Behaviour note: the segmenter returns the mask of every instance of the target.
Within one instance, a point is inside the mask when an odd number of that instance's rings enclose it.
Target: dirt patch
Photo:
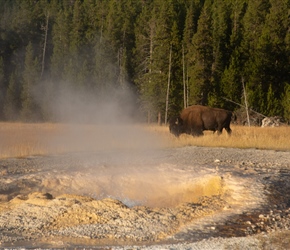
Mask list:
[[[166,246],[178,245],[182,248],[209,238],[236,240],[236,237],[246,237],[256,235],[268,235],[251,241],[259,249],[262,241],[275,243],[275,238],[269,237],[281,230],[290,230],[290,187],[289,183],[290,167],[290,152],[248,149],[248,150],[216,148],[184,147],[184,148],[132,152],[126,151],[84,153],[15,159],[0,160],[0,200],[0,242],[3,247],[15,246],[38,247],[61,247],[84,246],[104,247],[134,245],[150,248],[152,244]]]

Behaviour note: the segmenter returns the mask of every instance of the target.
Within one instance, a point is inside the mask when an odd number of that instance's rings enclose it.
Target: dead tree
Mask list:
[[[171,68],[172,52],[172,45],[170,46],[169,61],[168,77],[167,91],[166,96],[166,102],[165,117],[165,126],[167,123],[168,110],[169,96],[170,83],[171,73]]]
[[[41,72],[41,79],[42,77],[44,72],[45,64],[46,49],[47,45],[48,32],[49,26],[49,12],[48,10],[45,14],[45,26],[42,27],[42,28],[44,31],[44,38],[43,51],[42,55]]]

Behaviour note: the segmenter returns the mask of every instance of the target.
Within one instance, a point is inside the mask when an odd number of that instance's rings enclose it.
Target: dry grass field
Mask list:
[[[265,149],[286,150],[290,150],[290,127],[282,126],[284,127],[268,128],[254,127],[232,126],[232,135],[228,136],[225,131],[219,136],[207,130],[203,137],[194,137],[187,135],[181,135],[179,139],[170,134],[167,126],[148,125],[135,125],[138,129],[131,130],[130,128],[125,131],[116,132],[124,138],[120,140],[114,135],[109,136],[110,132],[108,130],[96,125],[74,125],[45,123],[37,124],[15,123],[0,123],[0,158],[19,157],[24,157],[30,155],[43,155],[64,153],[78,151],[108,149],[119,144],[118,147],[123,147],[126,143],[130,143],[129,147],[134,147],[134,138],[140,141],[136,131],[145,131],[151,134],[166,146],[171,147],[193,146],[216,147],[253,148]],[[128,136],[131,140],[125,140]]]
[[[254,127],[231,125],[232,133],[229,137],[224,129],[223,133],[219,136],[211,131],[204,131],[204,136],[198,137],[193,137],[189,135],[182,134],[179,138],[174,137],[168,133],[168,127],[159,127],[155,126],[151,128],[155,132],[167,138],[169,142],[173,147],[192,146],[217,147],[249,148],[265,149],[284,150],[290,150],[290,126],[272,127]]]

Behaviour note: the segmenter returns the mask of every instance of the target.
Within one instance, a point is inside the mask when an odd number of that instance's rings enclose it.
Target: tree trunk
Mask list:
[[[244,95],[245,101],[245,105],[247,117],[247,121],[249,127],[250,125],[250,121],[249,114],[248,105],[246,92],[244,83],[244,79],[242,76],[242,82]]]
[[[162,126],[161,125],[162,123],[161,120],[161,112],[158,112],[158,125]]]
[[[188,107],[187,106],[187,92],[186,92],[187,90],[186,85],[185,70],[185,61],[184,56],[185,58],[184,53],[184,47],[182,44],[182,58],[183,74],[183,86],[184,102],[184,108]]]
[[[169,96],[170,83],[171,73],[171,65],[172,49],[172,44],[170,47],[169,62],[168,77],[167,91],[166,98],[166,102],[165,117],[165,126],[167,123],[168,110]]]
[[[149,110],[147,113],[147,123],[150,124],[151,122],[151,115]]]
[[[42,56],[41,75],[41,79],[42,77],[44,72],[45,64],[45,56],[46,52],[47,40],[48,33],[49,17],[49,12],[47,11],[45,15],[46,19],[46,23],[44,27],[43,26],[44,32],[44,39],[43,52]]]

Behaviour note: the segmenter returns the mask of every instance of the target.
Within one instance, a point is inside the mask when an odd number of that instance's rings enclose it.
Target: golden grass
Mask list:
[[[93,150],[108,149],[112,146],[123,146],[124,141],[118,142],[118,139],[108,135],[95,125],[74,125],[72,130],[72,125],[64,124],[43,123],[39,124],[9,123],[0,123],[0,158],[19,157],[24,157],[30,155],[43,155],[64,153],[68,152]],[[203,137],[194,137],[187,135],[181,135],[179,139],[170,134],[167,126],[148,125],[137,125],[139,130],[144,130],[157,137],[168,147],[198,146],[215,147],[255,148],[263,149],[290,150],[290,127],[266,128],[254,127],[232,126],[232,135],[228,136],[225,131],[219,136],[207,130]],[[134,146],[132,142],[134,135],[133,136],[130,147]]]
[[[46,154],[53,153],[49,148],[46,141],[49,141],[49,138],[53,137],[61,130],[60,126],[53,124],[35,124],[13,123],[0,123],[0,158],[13,157],[20,157],[29,155],[33,155]]]
[[[285,150],[290,150],[290,126],[272,127],[264,127],[266,128],[258,127],[252,127],[231,125],[232,131],[231,136],[227,135],[226,131],[224,129],[222,134],[219,136],[211,131],[204,131],[204,136],[199,137],[195,137],[188,135],[183,134],[178,138],[174,137],[173,135],[169,134],[167,126],[152,126],[150,129],[158,134],[162,135],[163,137],[167,137],[170,146],[174,147],[193,146],[216,147],[250,148],[264,149]]]

